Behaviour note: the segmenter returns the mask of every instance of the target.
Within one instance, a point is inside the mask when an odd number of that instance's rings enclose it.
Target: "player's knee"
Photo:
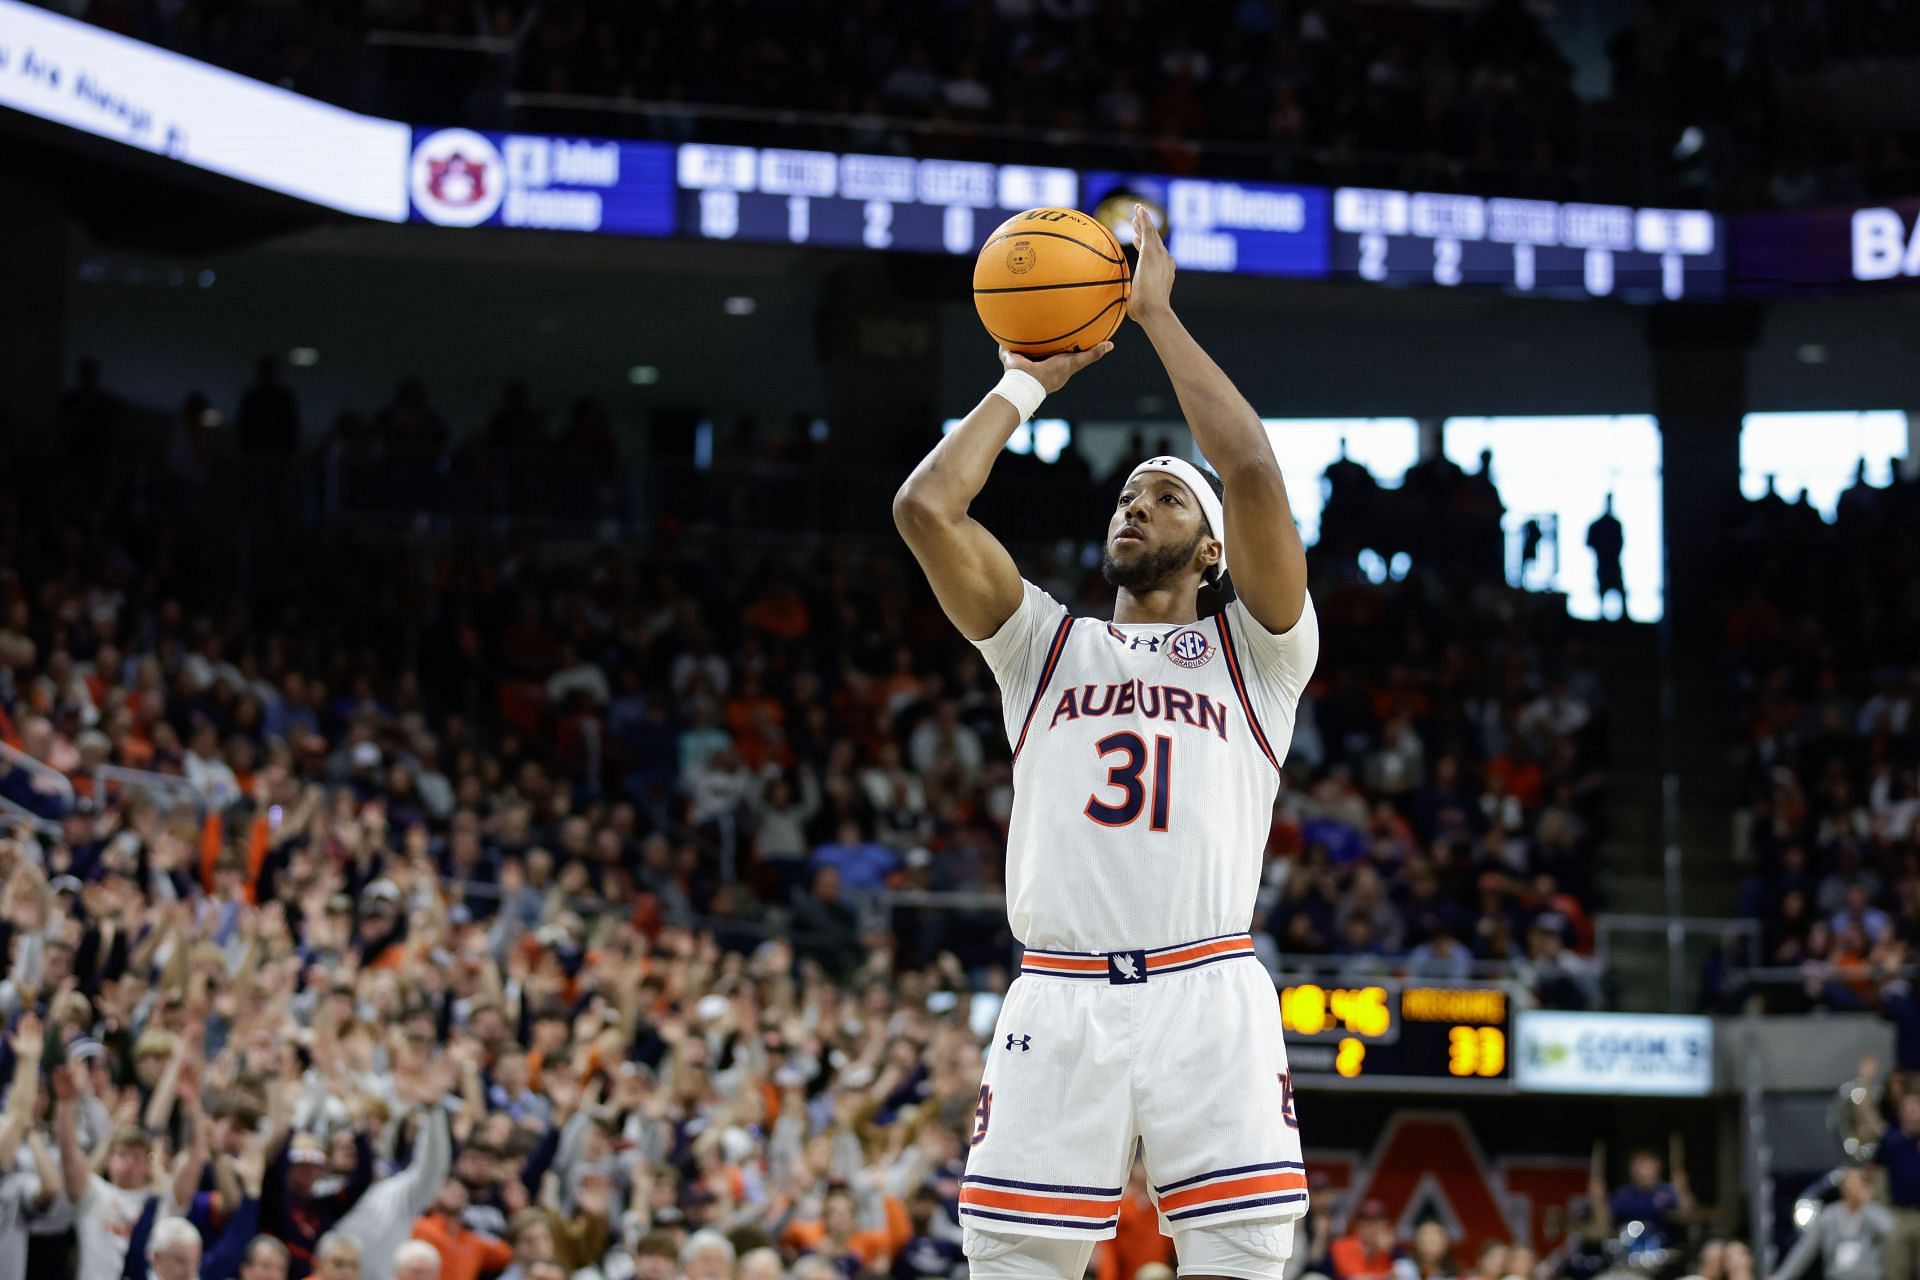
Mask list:
[[[1082,1280],[1093,1248],[1093,1242],[983,1231],[969,1226],[964,1229],[963,1250],[968,1259],[969,1280]]]
[[[1180,1277],[1229,1277],[1238,1280],[1281,1280],[1293,1243],[1294,1221],[1259,1220],[1197,1226],[1176,1232],[1175,1239]]]

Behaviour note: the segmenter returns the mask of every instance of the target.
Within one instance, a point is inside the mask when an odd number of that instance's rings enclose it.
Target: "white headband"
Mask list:
[[[1181,458],[1163,455],[1151,458],[1139,464],[1128,477],[1128,485],[1134,484],[1142,474],[1157,472],[1173,476],[1183,482],[1193,493],[1202,510],[1209,532],[1221,545],[1221,557],[1211,571],[1208,581],[1217,584],[1226,573],[1227,563],[1224,520],[1222,504],[1203,472],[1195,465]]]

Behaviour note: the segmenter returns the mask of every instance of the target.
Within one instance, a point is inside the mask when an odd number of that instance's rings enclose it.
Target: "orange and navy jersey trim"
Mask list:
[[[964,1217],[1033,1225],[1102,1231],[1116,1227],[1123,1188],[1100,1188],[1027,1182],[969,1174],[962,1177],[958,1212]]]
[[[1219,1169],[1154,1187],[1159,1212],[1171,1222],[1259,1208],[1303,1204],[1308,1196],[1304,1165],[1294,1161],[1280,1161]]]
[[[1281,763],[1260,723],[1253,706],[1230,625],[1224,610],[1215,615],[1218,630],[1229,675],[1246,715],[1253,737],[1262,752],[1277,771],[1281,770]]]
[[[1024,745],[1036,711],[1041,702],[1064,651],[1068,635],[1075,620],[1071,614],[1062,619],[1053,638],[1031,701],[1024,718],[1019,738],[1014,745],[1012,760],[1017,763],[1021,749]]]
[[[1125,975],[1124,982],[1144,981],[1151,977],[1195,968],[1255,954],[1252,938],[1244,933],[1211,938],[1152,950],[1103,953],[1074,953],[1028,950],[1023,953],[1021,974],[1114,981],[1115,957],[1139,957],[1145,960],[1142,973]]]

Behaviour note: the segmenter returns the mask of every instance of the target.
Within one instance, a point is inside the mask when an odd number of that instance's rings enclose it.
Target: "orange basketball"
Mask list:
[[[1015,215],[994,231],[979,252],[972,281],[976,309],[989,334],[1010,351],[1034,358],[1095,347],[1115,333],[1125,314],[1131,279],[1130,267],[1115,237],[1099,221],[1074,209],[1038,208]]]

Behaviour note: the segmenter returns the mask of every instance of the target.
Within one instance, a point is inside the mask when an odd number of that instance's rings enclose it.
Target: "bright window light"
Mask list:
[[[1055,418],[1043,419],[1032,419],[1018,427],[1008,441],[1006,451],[1017,454],[1037,456],[1043,463],[1055,463],[1071,442],[1072,434],[1068,420]],[[959,427],[962,419],[946,419],[942,426],[942,436],[950,434]]]
[[[1319,541],[1321,517],[1327,495],[1325,471],[1339,457],[1343,440],[1350,458],[1362,465],[1383,488],[1397,488],[1418,457],[1419,429],[1412,418],[1304,419],[1262,419],[1286,483],[1288,499],[1304,544],[1310,547]]]
[[[1840,494],[1854,482],[1856,471],[1864,463],[1867,482],[1878,488],[1890,483],[1896,463],[1908,455],[1908,418],[1904,411],[1753,413],[1744,416],[1740,443],[1741,491],[1750,501],[1764,495],[1770,475],[1780,496],[1793,502],[1803,490],[1824,519],[1833,523]]]
[[[1444,422],[1444,456],[1469,472],[1479,471],[1481,450],[1491,449],[1493,481],[1505,507],[1508,582],[1529,590],[1563,592],[1572,616],[1590,620],[1602,617],[1595,557],[1586,544],[1589,527],[1603,512],[1609,494],[1623,533],[1622,569],[1627,617],[1640,622],[1658,621],[1664,613],[1664,536],[1661,485],[1661,435],[1654,418],[1644,415],[1544,417],[1458,417]],[[1521,572],[1521,543],[1528,520],[1537,520],[1547,538],[1533,563]]]

